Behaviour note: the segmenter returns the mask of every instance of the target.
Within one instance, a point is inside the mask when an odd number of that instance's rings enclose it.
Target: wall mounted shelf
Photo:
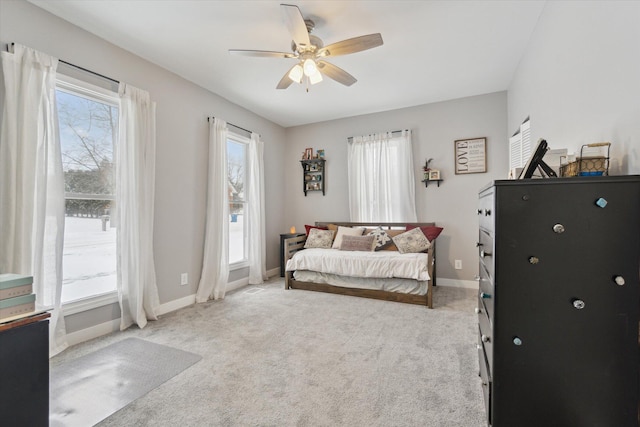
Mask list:
[[[306,198],[308,191],[322,191],[323,197],[325,194],[325,159],[310,159],[308,160],[301,160],[301,164],[303,169],[303,190]]]
[[[423,183],[425,183],[425,187],[428,187],[428,185],[430,182],[433,183],[437,183],[438,188],[440,184],[441,181],[442,183],[443,179],[438,179],[436,180],[422,180]]]

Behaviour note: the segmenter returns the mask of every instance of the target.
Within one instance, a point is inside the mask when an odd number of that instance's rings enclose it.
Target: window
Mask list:
[[[511,171],[517,168],[522,168],[527,162],[531,154],[530,127],[530,122],[528,117],[521,125],[517,132],[509,139],[509,169]]]
[[[59,74],[56,93],[62,158],[65,180],[65,228],[64,239],[62,304],[116,292],[116,222],[111,213],[115,200],[114,155],[118,133],[118,99],[116,93]]]
[[[229,133],[227,141],[228,181],[229,207],[230,220],[229,229],[229,264],[234,268],[240,268],[248,265],[248,249],[247,245],[248,227],[247,215],[249,211],[246,196],[246,185],[247,181],[246,177],[249,140],[233,133]]]

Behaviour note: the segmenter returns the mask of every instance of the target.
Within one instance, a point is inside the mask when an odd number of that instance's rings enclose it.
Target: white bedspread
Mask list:
[[[404,254],[394,251],[365,252],[361,251],[341,251],[337,249],[320,249],[312,248],[296,252],[286,265],[286,271],[307,270],[353,277],[378,278],[403,278],[424,281],[429,280],[428,267],[428,257],[427,253]]]

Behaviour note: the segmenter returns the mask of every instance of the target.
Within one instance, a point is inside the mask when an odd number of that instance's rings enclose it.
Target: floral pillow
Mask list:
[[[314,228],[310,230],[305,243],[304,248],[324,248],[329,249],[332,247],[334,232],[333,230],[325,230]]]
[[[367,234],[369,236],[374,236],[375,240],[375,251],[381,250],[393,243],[392,238],[382,227],[377,227],[379,228],[375,229]]]
[[[431,244],[420,228],[415,228],[405,232],[392,238],[400,253],[417,253],[425,251],[430,248]]]

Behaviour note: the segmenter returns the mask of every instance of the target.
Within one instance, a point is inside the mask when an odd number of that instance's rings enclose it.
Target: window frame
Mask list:
[[[248,191],[248,172],[249,174],[248,163],[249,149],[250,139],[232,131],[228,131],[226,140],[227,156],[227,171],[229,164],[229,157],[228,146],[229,142],[240,144],[244,145],[244,157],[243,161],[244,171],[244,176],[243,191],[244,195],[242,203],[244,215],[243,222],[243,258],[241,261],[233,262],[229,262],[229,267],[230,271],[238,270],[240,269],[249,267],[248,250],[248,229],[249,203],[246,196]],[[230,241],[230,231],[229,233],[229,243]],[[228,179],[228,173],[227,176],[227,183]]]
[[[74,96],[83,97],[93,101],[103,103],[120,109],[120,104],[117,90],[102,87],[90,82],[70,76],[58,71],[56,78],[56,89]],[[61,303],[63,314],[65,316],[74,314],[113,304],[119,302],[116,282],[116,288],[112,291],[94,294]],[[107,195],[92,195],[91,200],[111,200],[115,201],[116,196],[114,187],[114,193]],[[65,192],[65,202],[71,193]],[[89,196],[82,194],[75,194],[76,197]]]

